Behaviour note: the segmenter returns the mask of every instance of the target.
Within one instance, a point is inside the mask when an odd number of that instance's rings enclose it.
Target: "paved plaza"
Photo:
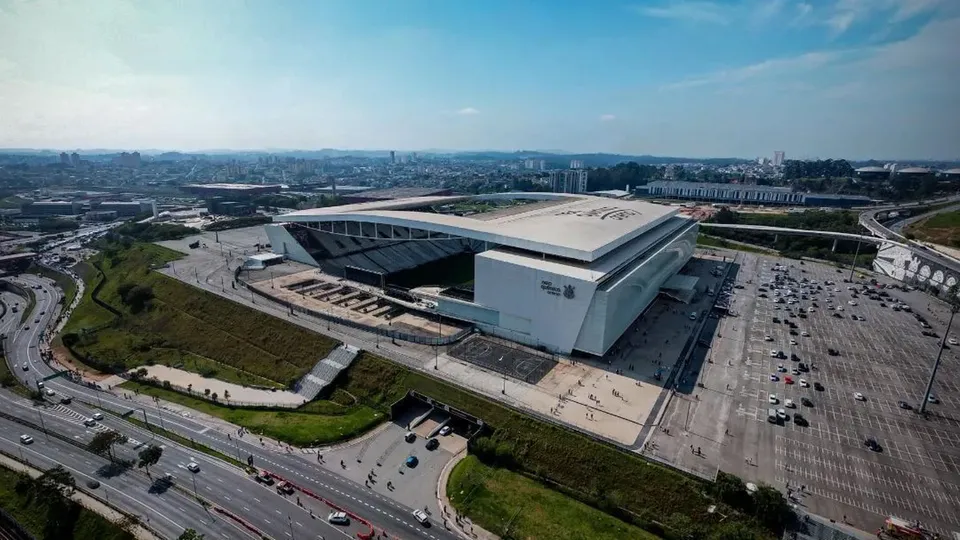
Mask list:
[[[929,528],[946,536],[960,529],[960,402],[957,397],[960,386],[955,368],[960,347],[947,351],[933,390],[940,402],[929,405],[927,418],[916,413],[939,345],[938,338],[923,335],[915,313],[926,319],[941,337],[946,327],[947,308],[922,293],[883,288],[889,296],[875,300],[847,288],[859,284],[842,282],[849,274],[828,266],[747,254],[738,269],[731,309],[735,316],[722,318],[715,330],[705,329],[693,366],[703,365],[690,395],[679,391],[670,404],[661,427],[647,439],[647,452],[682,468],[701,472],[718,469],[736,474],[748,481],[768,483],[788,492],[795,505],[872,532],[890,515],[922,521]],[[793,280],[816,280],[821,289],[794,304],[777,303],[774,288],[762,286],[773,281],[778,263]],[[785,408],[786,419],[775,423],[768,420],[768,410]],[[910,305],[913,313],[891,309],[900,302]],[[868,438],[877,441],[877,452],[865,446]],[[793,373],[802,361],[811,371]],[[798,412],[806,419],[807,426],[794,421]],[[783,358],[771,357],[773,351],[783,351]],[[787,399],[797,407],[784,407]],[[794,330],[783,321],[794,321]],[[771,393],[778,403],[769,403]]]

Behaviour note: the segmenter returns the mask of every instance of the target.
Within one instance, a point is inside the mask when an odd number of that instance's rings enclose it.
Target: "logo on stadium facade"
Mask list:
[[[590,217],[602,220],[610,219],[615,220],[623,220],[632,217],[642,215],[637,211],[632,209],[609,206],[585,210],[572,210],[562,211],[556,214],[557,216],[568,215],[572,215],[580,217]]]
[[[563,291],[563,296],[568,299],[573,299],[575,296],[575,287],[572,285],[565,285]]]

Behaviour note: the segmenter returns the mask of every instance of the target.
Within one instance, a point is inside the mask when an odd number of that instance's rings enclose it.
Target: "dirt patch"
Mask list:
[[[99,382],[114,376],[110,374],[105,374],[75,360],[67,349],[63,345],[58,343],[51,348],[54,362],[58,364],[64,369],[79,372],[86,379]]]

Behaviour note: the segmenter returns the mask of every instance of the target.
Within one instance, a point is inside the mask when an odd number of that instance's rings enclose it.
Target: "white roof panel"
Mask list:
[[[542,193],[477,196],[423,197],[303,210],[273,218],[278,222],[338,222],[343,221],[368,222],[422,229],[584,261],[593,261],[669,219],[679,211],[675,208],[636,200],[614,200],[596,196]],[[453,215],[409,211],[413,209],[471,199],[524,197],[541,200],[566,199],[563,203],[546,207],[534,207],[528,212],[517,212],[492,220],[479,220]]]

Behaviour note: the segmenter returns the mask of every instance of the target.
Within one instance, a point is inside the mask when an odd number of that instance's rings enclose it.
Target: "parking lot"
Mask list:
[[[915,313],[926,319],[935,333],[942,336],[946,325],[944,308],[920,292],[878,288],[855,276],[853,284],[842,281],[850,275],[822,265],[750,255],[743,265],[756,271],[739,273],[735,301],[741,316],[727,320],[724,334],[741,334],[742,352],[728,349],[721,367],[705,370],[700,380],[709,389],[724,380],[718,370],[728,372],[722,396],[731,401],[726,418],[712,418],[726,427],[717,447],[721,470],[786,489],[794,502],[812,511],[872,532],[890,515],[922,521],[929,529],[945,534],[960,530],[960,408],[957,396],[956,351],[946,349],[933,391],[939,403],[930,403],[926,419],[917,412],[940,340],[923,334]],[[873,300],[863,293],[862,280],[874,293],[884,290],[888,296]],[[767,418],[769,409],[786,413],[774,422]],[[780,288],[768,286],[778,273],[784,277]],[[911,306],[912,312],[892,310],[899,302]],[[787,288],[797,294],[793,304],[786,299]],[[810,367],[808,372],[794,371],[801,362]],[[712,349],[724,338],[713,337]],[[778,263],[785,265],[782,271],[773,270]],[[873,450],[866,443],[876,441]]]
[[[426,447],[427,438],[449,415],[440,411],[434,411],[413,430],[417,437],[410,442],[405,439],[408,423],[429,410],[429,407],[412,408],[372,434],[350,443],[324,453],[322,457],[328,467],[358,483],[366,482],[369,489],[381,496],[396,500],[411,508],[428,508],[431,514],[440,515],[437,503],[437,485],[443,468],[454,455],[464,449],[467,441],[461,434],[461,423],[451,422],[452,432],[445,436],[435,435],[440,445],[432,450]],[[412,466],[405,463],[410,456],[416,458],[416,464]]]

